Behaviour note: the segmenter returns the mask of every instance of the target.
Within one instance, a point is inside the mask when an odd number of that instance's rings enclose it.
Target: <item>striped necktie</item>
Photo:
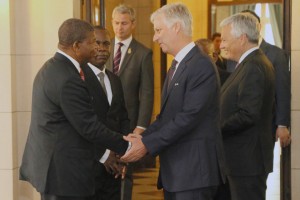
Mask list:
[[[118,74],[119,70],[119,68],[121,57],[121,48],[123,45],[123,43],[119,42],[118,44],[119,46],[115,56],[113,60],[114,65],[113,69],[113,73],[116,74]]]

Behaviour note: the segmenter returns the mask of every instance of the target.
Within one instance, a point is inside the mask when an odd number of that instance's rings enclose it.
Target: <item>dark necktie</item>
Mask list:
[[[113,60],[114,64],[113,71],[114,74],[118,74],[119,70],[119,68],[121,57],[121,48],[123,45],[123,43],[119,42],[118,44],[119,46],[115,56]]]
[[[97,76],[99,77],[101,86],[102,86],[104,92],[107,96],[106,86],[105,88],[104,77],[106,75],[102,72],[100,72]]]
[[[168,83],[167,81],[168,85],[168,88],[169,90],[169,86],[174,74],[176,67],[177,62],[174,58],[171,65],[171,66],[168,72],[168,78],[167,79]]]

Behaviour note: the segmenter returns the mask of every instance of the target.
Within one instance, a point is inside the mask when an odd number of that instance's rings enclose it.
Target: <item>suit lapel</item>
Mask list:
[[[98,97],[97,99],[96,95],[100,98],[102,99],[101,102],[105,102],[106,105],[109,106],[108,100],[106,95],[103,90],[98,79],[92,70],[88,65],[87,65],[83,67],[82,70],[84,73],[85,78],[86,76],[87,87],[88,87],[90,91],[97,91],[97,92],[94,97],[94,98],[97,102]]]
[[[223,86],[221,88],[221,95],[228,87],[229,86],[230,86],[232,81],[234,81],[236,77],[240,74],[241,71],[243,71],[243,68],[244,64],[254,57],[256,55],[259,53],[259,50],[256,50],[252,52],[238,65],[238,66],[236,70],[234,70],[234,71],[228,78],[225,82]]]
[[[187,61],[191,59],[193,55],[197,52],[198,48],[197,46],[196,46],[191,49],[191,50],[184,58],[179,64],[172,79],[168,89],[167,88],[167,81],[165,81],[163,89],[162,102],[161,111],[162,111],[166,103],[170,93],[172,92],[173,88],[177,86],[178,83],[179,85],[178,81],[180,78],[185,69],[188,67],[186,64]]]

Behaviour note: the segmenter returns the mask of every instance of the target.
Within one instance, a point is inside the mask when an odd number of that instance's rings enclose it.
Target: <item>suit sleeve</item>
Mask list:
[[[225,119],[221,125],[222,127],[222,132],[223,136],[229,135],[246,129],[254,125],[255,122],[259,115],[263,102],[264,96],[265,80],[265,76],[263,70],[256,64],[252,63],[248,63],[243,66],[240,66],[245,68],[243,76],[238,86],[237,97],[237,108],[235,112],[230,116]]]
[[[78,77],[72,77],[64,84],[60,92],[60,105],[67,119],[79,134],[85,139],[98,145],[102,148],[107,148],[116,152],[121,155],[124,154],[128,146],[128,142],[124,141],[121,134],[112,131],[99,121],[96,115],[93,110],[91,103],[90,98],[88,91],[85,86],[83,81]]]
[[[275,91],[276,99],[275,97],[276,102],[275,107],[276,105],[276,117],[275,121],[276,125],[281,125],[290,126],[290,120],[291,98],[291,79],[289,65],[289,61],[288,57],[283,50],[279,49],[277,53],[274,58],[273,64],[275,71]]]
[[[142,60],[141,74],[140,81],[140,90],[139,88],[140,94],[140,100],[139,113],[138,117],[137,126],[148,127],[150,123],[152,114],[153,107],[154,89],[154,74],[152,56],[152,51],[148,51],[145,55],[145,56]]]

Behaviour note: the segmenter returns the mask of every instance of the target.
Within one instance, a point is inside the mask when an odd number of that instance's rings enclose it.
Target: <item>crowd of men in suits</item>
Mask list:
[[[30,182],[41,195],[41,200],[131,200],[132,182],[132,170],[128,163],[135,162],[147,155],[160,157],[160,169],[157,186],[163,190],[165,200],[202,200],[223,199],[242,200],[265,199],[267,177],[273,168],[273,151],[275,139],[280,138],[282,147],[289,145],[290,79],[287,55],[280,49],[265,42],[260,36],[260,20],[249,11],[232,15],[221,22],[221,40],[220,47],[224,52],[224,59],[218,53],[213,61],[203,47],[199,48],[192,40],[192,15],[183,3],[173,3],[161,7],[151,15],[154,31],[153,41],[159,44],[163,52],[172,55],[174,59],[170,68],[163,86],[160,112],[155,121],[150,124],[153,102],[153,74],[152,51],[131,37],[136,24],[135,11],[130,6],[120,5],[114,9],[112,22],[115,36],[112,41],[106,28],[95,26],[78,19],[67,19],[60,27],[58,33],[59,39],[58,50],[54,56],[46,62],[35,77],[33,87],[31,124],[20,170],[20,179]],[[234,70],[220,81],[221,70],[226,70],[226,65],[218,66],[218,61],[231,60],[236,63]]]

